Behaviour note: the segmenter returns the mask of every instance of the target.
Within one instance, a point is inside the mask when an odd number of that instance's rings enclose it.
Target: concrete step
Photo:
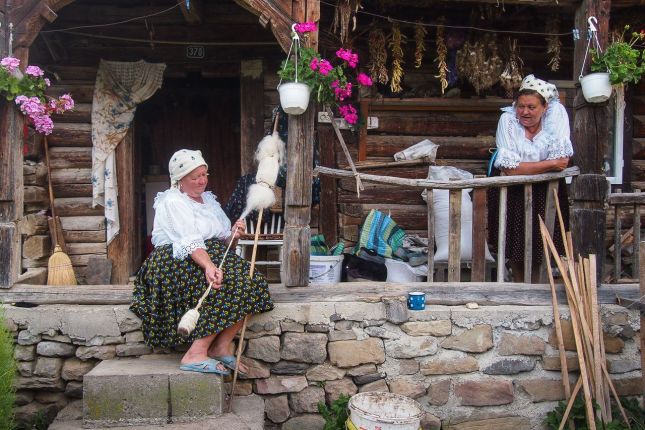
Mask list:
[[[196,429],[205,430],[262,430],[264,426],[264,400],[259,396],[253,394],[248,396],[234,397],[231,413],[225,413],[220,416],[203,418],[189,423],[165,423],[161,424],[112,427],[92,427],[98,430],[151,430],[161,428],[165,430],[192,430]],[[87,428],[82,419],[82,400],[70,404],[60,412],[55,420],[47,429],[51,430],[79,430]]]
[[[209,417],[216,417],[222,414],[224,402],[224,391],[222,377],[218,375],[183,371],[179,369],[180,355],[171,354],[167,355],[149,355],[138,358],[126,358],[105,360],[83,377],[83,424],[88,427],[105,427],[164,424],[170,422],[188,422]]]

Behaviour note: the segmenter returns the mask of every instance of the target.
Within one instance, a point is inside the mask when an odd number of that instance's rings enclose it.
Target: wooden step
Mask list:
[[[120,358],[102,361],[83,377],[83,424],[93,427],[123,425],[158,425],[170,422],[184,422],[209,417],[215,417],[223,414],[224,394],[222,377],[214,374],[181,371],[179,368],[181,355],[170,354],[143,356],[139,358]]]

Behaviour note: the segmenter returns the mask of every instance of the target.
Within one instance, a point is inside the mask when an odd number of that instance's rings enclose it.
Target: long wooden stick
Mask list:
[[[544,236],[542,239],[544,254],[544,260],[549,282],[551,289],[552,303],[554,315],[554,322],[558,344],[558,348],[561,366],[561,371],[564,391],[566,399],[569,400],[571,395],[566,352],[564,345],[563,338],[560,315],[557,296],[551,264],[550,254]],[[540,216],[540,220],[542,223],[542,219]]]
[[[569,306],[572,325],[580,369],[580,379],[582,379],[582,383],[585,400],[585,406],[587,419],[590,430],[596,430],[595,417],[593,409],[591,393],[583,343],[581,338],[581,334],[577,317],[581,317],[577,304],[575,295],[570,280],[564,265],[558,255],[552,240],[547,233],[546,226],[542,220],[540,220],[540,227],[542,234],[543,240],[546,240],[561,273],[565,287],[570,294],[567,295],[571,297],[569,302]]]
[[[563,418],[561,422],[558,430],[563,430],[565,423],[566,423],[576,397],[582,385],[582,381],[579,377],[571,396],[567,404],[567,406],[563,415]]]
[[[356,182],[356,188],[357,196],[360,197],[360,191],[364,189],[361,179],[360,175],[358,172],[343,138],[339,128],[334,119],[334,115],[331,108],[327,107],[326,111],[331,121],[332,126],[339,141],[342,149],[351,168],[354,177]]]
[[[234,371],[231,391],[228,403],[228,412],[232,411],[232,403],[235,392],[236,385],[243,346],[244,337],[248,318],[248,315],[245,315],[240,333],[236,355],[236,363]],[[257,249],[263,214],[264,210],[260,208],[256,225],[252,254],[249,272],[249,277],[252,281],[254,273]]]

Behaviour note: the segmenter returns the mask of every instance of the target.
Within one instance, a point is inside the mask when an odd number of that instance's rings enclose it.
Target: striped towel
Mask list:
[[[356,245],[354,252],[356,255],[362,247],[376,251],[380,256],[391,258],[393,254],[402,244],[405,233],[390,216],[384,214],[378,210],[372,209],[366,218],[361,228],[359,241]]]
[[[324,256],[329,255],[329,250],[325,242],[324,234],[318,234],[311,237],[311,242],[310,255],[320,256]]]

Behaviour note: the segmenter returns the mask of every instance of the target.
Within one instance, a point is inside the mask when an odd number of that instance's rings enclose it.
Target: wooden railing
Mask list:
[[[631,239],[633,248],[632,257],[632,279],[639,279],[639,271],[640,267],[639,258],[641,243],[641,224],[640,209],[641,205],[645,205],[645,192],[639,192],[627,193],[618,192],[614,193],[610,193],[607,200],[608,204],[613,206],[614,218],[614,277],[617,283],[623,271],[622,260],[622,256],[623,236],[622,231],[621,208],[627,207],[631,207],[633,216],[632,237]]]
[[[427,219],[428,249],[433,251],[435,226],[433,211],[433,190],[449,190],[449,254],[447,266],[447,282],[459,282],[461,273],[461,194],[464,189],[473,189],[473,247],[471,281],[484,281],[486,268],[485,256],[487,224],[486,220],[487,206],[486,192],[488,188],[499,188],[500,201],[499,210],[499,225],[497,241],[497,282],[504,282],[506,235],[507,195],[509,186],[524,185],[525,246],[524,265],[524,283],[531,283],[533,238],[532,225],[539,220],[533,220],[533,185],[537,183],[548,182],[548,195],[545,214],[545,222],[552,235],[555,217],[555,203],[553,190],[557,190],[559,179],[576,176],[580,173],[578,167],[570,167],[561,172],[530,175],[478,178],[466,180],[442,181],[423,179],[411,179],[358,173],[362,181],[385,185],[396,185],[421,191],[427,190]],[[353,178],[354,174],[349,171],[317,166],[313,176],[324,175],[336,178]],[[428,252],[428,282],[433,282],[435,265],[433,252]],[[541,274],[539,282],[546,282]]]

